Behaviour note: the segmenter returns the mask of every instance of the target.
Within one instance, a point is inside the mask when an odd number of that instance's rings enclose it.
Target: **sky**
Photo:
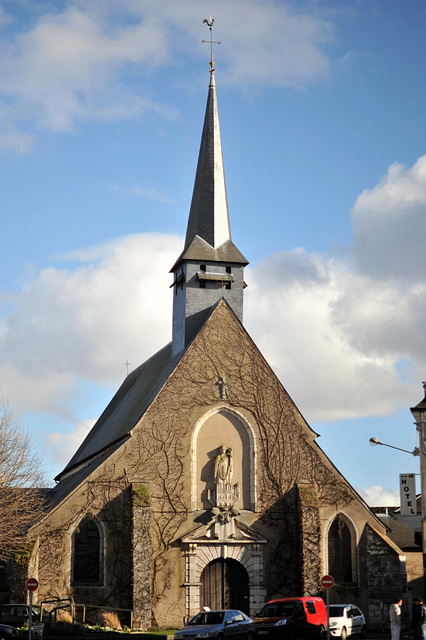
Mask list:
[[[371,436],[411,452],[418,443],[410,408],[423,398],[422,380],[426,380],[426,161],[425,132],[426,76],[426,6],[423,0],[181,0],[1,0],[0,15],[0,395],[32,437],[35,450],[42,453],[47,485],[60,472],[120,385],[129,369],[136,367],[171,339],[172,298],[170,269],[183,248],[209,81],[209,30],[202,20],[213,16],[217,91],[232,237],[247,259],[244,325],[311,426],[319,435],[318,444],[370,505],[399,504],[399,473],[419,473],[419,460],[408,453],[368,445]]]

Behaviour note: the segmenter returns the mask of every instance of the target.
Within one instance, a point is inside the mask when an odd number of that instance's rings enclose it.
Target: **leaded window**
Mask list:
[[[86,516],[79,524],[73,535],[73,555],[72,580],[74,585],[100,585],[102,582],[102,571],[103,549],[102,538],[100,528],[94,519]]]
[[[352,543],[350,529],[339,513],[330,526],[328,537],[328,571],[337,583],[349,583],[353,581],[352,572]]]

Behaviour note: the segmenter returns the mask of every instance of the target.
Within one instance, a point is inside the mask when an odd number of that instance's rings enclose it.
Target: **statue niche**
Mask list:
[[[192,449],[192,503],[194,509],[210,510],[214,508],[226,510],[235,507],[246,510],[252,508],[251,492],[253,467],[251,463],[252,454],[248,430],[239,417],[225,410],[213,412],[196,427]]]

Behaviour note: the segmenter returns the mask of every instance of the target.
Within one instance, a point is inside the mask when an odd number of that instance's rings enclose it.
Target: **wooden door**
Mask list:
[[[249,614],[249,582],[247,572],[242,564],[232,559],[228,559],[218,558],[207,565],[203,571],[201,577],[201,607],[206,606],[213,610],[222,609],[238,609]]]

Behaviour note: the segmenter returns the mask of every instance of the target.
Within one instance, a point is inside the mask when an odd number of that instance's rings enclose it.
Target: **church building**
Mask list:
[[[331,602],[349,602],[361,606],[370,627],[381,626],[383,613],[395,597],[407,591],[404,553],[388,538],[386,525],[374,514],[316,443],[316,436],[243,326],[244,268],[249,263],[231,239],[215,85],[215,68],[212,60],[206,112],[184,248],[172,267],[173,325],[172,341],[129,374],[64,470],[58,476],[45,517],[29,531],[33,544],[28,574],[39,579],[38,602],[59,598],[116,611],[121,619],[132,619],[134,627],[177,627],[203,607],[240,609],[254,616],[268,599],[281,596],[322,595],[321,577],[329,573],[336,583],[329,593]]]

